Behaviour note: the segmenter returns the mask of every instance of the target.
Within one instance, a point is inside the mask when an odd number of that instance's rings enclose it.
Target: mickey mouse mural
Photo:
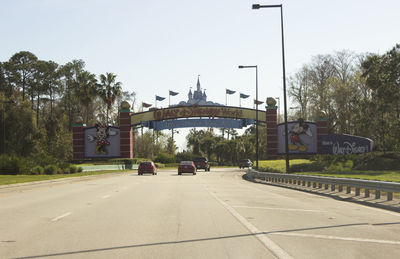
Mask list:
[[[315,123],[310,122],[306,122],[301,117],[296,121],[288,122],[288,145],[289,153],[317,153],[317,131]],[[285,141],[284,139],[285,135],[284,128],[284,124],[282,123],[278,125],[278,153],[281,154],[285,153]]]
[[[115,157],[119,156],[119,135],[119,127],[113,127],[105,125],[106,124],[97,123],[94,127],[86,128],[85,131],[86,138],[85,143],[85,157]]]

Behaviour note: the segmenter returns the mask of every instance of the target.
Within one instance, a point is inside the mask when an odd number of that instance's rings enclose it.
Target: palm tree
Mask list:
[[[97,94],[98,94],[97,89],[97,81],[94,74],[91,74],[91,73],[87,71],[83,71],[77,76],[75,84],[76,84],[75,93],[78,97],[81,104],[85,107],[86,113],[86,123],[88,126],[89,114],[89,106],[92,101]]]
[[[101,83],[99,86],[100,86],[100,95],[107,107],[106,118],[106,122],[108,126],[109,117],[109,113],[117,97],[121,95],[122,89],[121,87],[122,83],[120,82],[116,82],[116,75],[112,73],[106,73],[105,75],[103,74],[100,75],[100,79]]]

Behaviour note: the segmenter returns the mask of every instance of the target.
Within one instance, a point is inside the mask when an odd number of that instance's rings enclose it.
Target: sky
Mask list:
[[[62,65],[75,59],[84,59],[88,71],[97,75],[112,71],[123,85],[123,89],[136,92],[138,105],[144,102],[154,104],[156,94],[167,99],[156,103],[158,107],[168,107],[168,89],[181,93],[171,98],[171,104],[187,101],[187,94],[190,87],[195,88],[199,74],[201,86],[205,90],[209,101],[225,104],[225,89],[236,90],[236,94],[227,96],[227,105],[239,106],[239,92],[252,96],[241,100],[242,107],[252,108],[252,101],[255,95],[255,69],[238,69],[238,65],[258,65],[258,97],[263,101],[270,96],[283,98],[282,52],[280,8],[252,10],[252,4],[283,4],[286,79],[290,77],[317,55],[332,54],[336,51],[346,50],[358,53],[384,53],[400,42],[400,19],[398,13],[400,9],[400,0],[337,0],[333,1],[307,0],[260,1],[256,0],[149,0],[1,0],[0,19],[0,61],[5,61],[18,51],[30,51],[43,60],[52,60]],[[184,139],[188,130],[181,130],[177,137],[177,144],[181,150],[185,147]]]

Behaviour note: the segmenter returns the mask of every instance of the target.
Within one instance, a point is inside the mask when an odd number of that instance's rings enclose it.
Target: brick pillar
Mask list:
[[[278,143],[277,122],[277,106],[267,106],[266,115],[267,137],[267,158],[268,160],[277,159],[278,155]]]
[[[77,123],[72,125],[73,137],[73,160],[80,160],[84,159],[84,127],[85,125],[81,123]]]
[[[131,116],[130,109],[123,109],[123,108],[119,111],[120,119],[120,157],[123,158],[133,158],[132,145],[132,135],[131,120]]]
[[[319,155],[322,151],[322,147],[321,138],[323,135],[328,135],[328,122],[326,118],[318,118],[316,119],[317,133],[317,152]]]

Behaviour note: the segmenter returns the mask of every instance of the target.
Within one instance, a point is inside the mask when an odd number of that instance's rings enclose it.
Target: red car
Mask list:
[[[178,167],[178,175],[182,175],[182,173],[193,173],[193,175],[196,175],[196,167],[193,161],[181,161]]]
[[[138,175],[143,175],[145,173],[150,173],[154,175],[157,175],[157,168],[154,163],[155,162],[149,161],[141,161],[138,168]]]

